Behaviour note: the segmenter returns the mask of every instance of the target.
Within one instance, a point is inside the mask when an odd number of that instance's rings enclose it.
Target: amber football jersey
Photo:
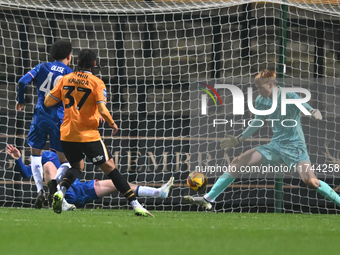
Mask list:
[[[75,142],[90,142],[100,140],[100,135],[98,130],[99,120],[98,103],[106,103],[106,87],[103,81],[89,72],[74,72],[61,78],[56,86],[49,94],[53,98],[57,100],[61,99],[64,105],[65,112],[64,114],[63,123],[60,128],[61,138],[62,141]]]

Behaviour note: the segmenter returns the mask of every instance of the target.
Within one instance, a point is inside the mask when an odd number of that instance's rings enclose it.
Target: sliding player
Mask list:
[[[75,181],[65,194],[65,198],[68,203],[63,202],[62,211],[70,210],[74,210],[76,205],[78,207],[83,206],[87,203],[117,191],[111,180],[95,180],[84,182],[80,182],[78,178]],[[146,186],[141,186],[129,183],[131,188],[139,197],[152,197],[166,199],[168,196],[173,186],[174,177],[171,177],[170,180],[159,188],[155,188]],[[59,165],[58,155],[52,151],[43,151],[42,156],[42,164],[45,176],[54,176],[55,173],[60,164]],[[20,151],[12,145],[7,145],[6,151],[14,159],[16,164],[14,169],[20,173],[25,178],[32,176],[31,166],[25,166],[22,160]]]
[[[42,167],[45,179],[47,183],[52,180],[52,179],[55,175],[57,171],[57,169],[60,165],[57,153],[56,153],[52,151],[43,151],[42,156]],[[18,171],[24,178],[28,178],[32,176],[32,170],[31,165],[27,166],[25,166],[22,160],[20,151],[15,147],[12,145],[7,145],[6,151],[14,160],[15,158],[15,165],[14,170]],[[77,209],[75,205],[71,203],[71,204],[67,203],[66,200],[63,200],[62,209],[64,211],[68,211]],[[43,202],[40,208],[44,207],[44,203]]]
[[[237,157],[233,159],[229,169],[237,169],[237,172],[225,172],[217,181],[209,192],[202,197],[197,197],[187,196],[183,198],[190,203],[200,205],[209,210],[213,207],[211,204],[229,185],[233,183],[238,174],[238,172],[242,166],[251,166],[270,165],[285,164],[292,170],[296,170],[305,184],[310,188],[315,190],[320,194],[340,207],[340,197],[329,185],[322,181],[317,179],[313,171],[307,150],[304,135],[301,124],[301,113],[299,108],[292,104],[287,104],[287,115],[281,115],[281,88],[276,86],[276,75],[275,71],[267,70],[262,70],[255,78],[255,84],[260,95],[256,99],[255,108],[259,110],[266,110],[271,108],[272,104],[272,95],[275,90],[278,95],[277,109],[271,114],[267,116],[255,115],[254,126],[257,121],[262,121],[266,118],[269,120],[280,120],[274,122],[272,129],[273,136],[269,144],[258,146],[249,150]],[[260,128],[249,126],[242,134],[236,137],[229,135],[225,139],[221,140],[221,147],[227,151],[239,144]],[[311,114],[311,118],[315,120],[321,120],[322,116],[319,110],[313,108],[305,102],[303,105]],[[290,127],[284,127],[278,123],[289,119],[293,119],[297,125]],[[299,99],[300,97],[295,93],[287,93],[287,98],[292,99]]]
[[[21,111],[25,105],[25,94],[26,86],[34,80],[36,81],[38,100],[34,111],[33,118],[28,135],[27,141],[31,149],[31,160],[33,177],[37,188],[38,195],[35,204],[35,208],[39,209],[42,207],[46,197],[43,187],[42,154],[48,135],[50,142],[50,148],[56,150],[62,165],[58,171],[64,171],[69,168],[67,161],[62,151],[60,139],[60,126],[62,122],[64,111],[63,106],[61,102],[50,108],[45,107],[44,103],[45,97],[56,84],[61,77],[72,72],[72,70],[69,66],[71,62],[72,56],[71,54],[72,48],[71,42],[60,40],[51,45],[50,56],[57,61],[51,62],[41,63],[35,67],[21,78],[18,83],[18,97],[17,99],[16,110]]]

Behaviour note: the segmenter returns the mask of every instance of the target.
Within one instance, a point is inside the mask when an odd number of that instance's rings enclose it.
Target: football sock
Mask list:
[[[60,189],[64,194],[64,196],[66,192],[75,180],[77,179],[81,172],[80,170],[73,168],[69,168],[66,172],[64,177],[62,181],[60,183]]]
[[[42,188],[43,190],[43,170],[41,160],[42,160],[42,156],[39,156],[31,155],[31,168],[33,176],[37,189],[38,193]]]
[[[160,193],[160,189],[155,188],[151,187],[143,186],[137,186],[136,192],[136,196],[145,197],[159,197]]]
[[[234,176],[227,172],[225,172],[216,182],[213,186],[211,190],[204,196],[205,199],[210,202],[214,202],[217,197],[231,184],[234,182],[235,178]]]
[[[123,177],[117,169],[115,167],[108,175],[109,179],[110,178],[117,189],[119,191],[124,195],[127,200],[131,203],[131,201],[136,200],[136,196],[135,195],[131,189],[128,183]]]
[[[316,191],[327,199],[331,201],[336,204],[336,205],[340,207],[340,198],[338,194],[326,183],[320,180],[319,181],[319,186],[316,190]]]
[[[65,175],[65,174],[70,167],[71,169],[71,165],[67,162],[63,163],[62,163],[57,170],[57,171],[56,175],[54,179],[56,180],[58,184],[61,182]]]

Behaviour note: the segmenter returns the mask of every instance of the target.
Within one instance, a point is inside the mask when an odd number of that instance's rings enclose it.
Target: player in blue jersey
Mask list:
[[[229,185],[233,183],[241,168],[245,166],[260,166],[277,165],[284,164],[294,171],[298,172],[303,182],[310,188],[315,190],[320,194],[340,207],[340,197],[329,185],[322,181],[317,179],[312,169],[301,124],[301,110],[294,104],[287,104],[286,115],[281,115],[281,88],[276,85],[276,75],[275,71],[267,70],[262,70],[255,78],[255,84],[260,95],[256,98],[255,107],[258,110],[267,110],[271,108],[273,103],[272,98],[274,92],[278,93],[277,102],[277,109],[272,113],[266,116],[255,115],[252,126],[247,127],[245,131],[240,135],[236,137],[229,135],[225,139],[221,140],[221,147],[227,151],[239,144],[260,128],[259,122],[265,119],[270,120],[278,120],[271,122],[273,136],[270,143],[253,148],[233,159],[229,167],[230,171],[223,174],[217,181],[209,192],[202,197],[197,197],[187,196],[183,198],[188,202],[202,206],[209,210],[212,208],[211,204]],[[307,103],[301,104],[309,111],[313,120],[321,120],[322,116],[319,110],[313,108]],[[286,99],[301,99],[296,93],[286,93]],[[281,125],[282,121],[287,122],[294,119],[295,123]]]
[[[66,201],[63,202],[62,209],[63,211],[76,209],[74,205],[78,207],[83,206],[87,203],[117,191],[111,180],[96,180],[81,182],[77,179],[67,191],[65,195]],[[174,177],[171,177],[170,180],[159,188],[155,188],[146,186],[141,186],[130,183],[128,184],[138,197],[152,197],[166,199],[173,186]],[[55,173],[60,164],[56,153],[52,151],[43,151],[42,156],[42,164],[46,181],[52,180],[45,176],[54,176]],[[6,151],[11,157],[15,159],[15,170],[19,172],[24,178],[28,178],[32,175],[31,166],[26,166],[22,160],[20,151],[12,145],[7,145]]]
[[[18,83],[18,94],[16,108],[19,111],[23,109],[25,105],[25,94],[26,86],[35,79],[38,98],[37,104],[34,111],[33,118],[28,135],[27,141],[31,149],[31,154],[32,172],[37,188],[38,195],[35,204],[35,208],[41,208],[45,200],[45,193],[43,187],[42,152],[47,140],[48,135],[50,142],[50,148],[55,150],[58,154],[60,162],[63,163],[58,170],[58,173],[63,174],[69,167],[67,160],[62,151],[60,139],[60,126],[62,122],[64,113],[64,109],[61,102],[52,107],[45,107],[44,103],[45,97],[49,92],[58,82],[61,77],[72,72],[70,65],[72,57],[72,44],[68,41],[60,40],[51,45],[50,56],[55,60],[54,62],[40,63],[22,77]]]
[[[55,152],[51,151],[43,151],[42,156],[42,166],[45,179],[46,182],[48,182],[54,178],[56,174],[57,170],[60,166],[60,162],[59,161],[58,156]],[[23,178],[28,178],[32,176],[32,170],[31,165],[27,166],[24,164],[22,160],[20,151],[12,145],[7,145],[6,151],[11,157],[15,159],[15,165],[14,170],[18,172],[22,175]],[[73,210],[77,209],[75,205],[71,203],[71,204],[67,203],[65,199],[62,204],[62,210],[64,211]],[[44,203],[42,203],[41,207],[43,207]]]

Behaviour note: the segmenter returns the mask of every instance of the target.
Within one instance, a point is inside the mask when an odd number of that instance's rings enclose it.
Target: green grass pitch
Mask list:
[[[0,208],[0,254],[8,255],[13,254],[32,254],[36,255],[57,254],[92,254],[118,254],[155,254],[159,255],[172,254],[273,254],[339,254],[340,244],[339,238],[340,228],[340,215],[330,215],[276,214],[191,212],[153,212],[156,218],[143,218],[134,216],[132,210],[83,210],[79,209],[73,212],[64,212],[60,215],[56,214],[50,209],[34,209]]]

